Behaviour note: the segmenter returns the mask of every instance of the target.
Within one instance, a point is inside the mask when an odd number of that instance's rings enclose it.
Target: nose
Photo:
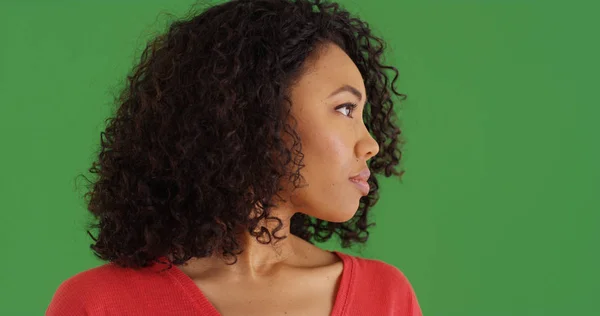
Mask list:
[[[361,137],[359,139],[356,145],[356,153],[357,157],[362,158],[365,160],[368,160],[374,156],[378,154],[380,148],[378,143],[374,137],[370,133],[367,127],[363,124]]]

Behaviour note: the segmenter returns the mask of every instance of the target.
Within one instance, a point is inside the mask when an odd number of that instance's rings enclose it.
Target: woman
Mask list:
[[[401,176],[394,168],[400,162],[399,137],[390,92],[403,96],[394,90],[397,68],[381,65],[384,41],[372,35],[367,25],[333,3],[277,0],[240,0],[219,4],[194,17],[174,22],[166,34],[155,39],[146,49],[120,98],[118,111],[104,132],[98,161],[89,169],[100,176],[86,195],[90,212],[95,216],[99,233],[91,247],[97,257],[110,263],[79,273],[60,284],[45,314],[51,315],[422,315],[414,292],[404,273],[387,263],[319,249],[313,242],[339,237],[343,247],[368,240],[368,212],[378,199],[377,179],[370,172]],[[385,69],[396,72],[390,87]]]

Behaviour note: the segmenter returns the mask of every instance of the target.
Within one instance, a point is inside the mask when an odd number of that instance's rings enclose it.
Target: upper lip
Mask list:
[[[369,169],[368,167],[366,168],[359,172],[361,173],[351,177],[350,179],[357,180],[361,180],[366,182],[370,178],[370,174],[371,174]]]

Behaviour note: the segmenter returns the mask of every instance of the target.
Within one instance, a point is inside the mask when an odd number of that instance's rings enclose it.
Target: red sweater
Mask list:
[[[141,269],[122,268],[113,263],[108,263],[79,273],[62,282],[56,291],[46,311],[46,316],[150,315],[175,315],[179,316],[192,315],[219,316],[220,314],[201,292],[192,279],[175,266],[161,272],[168,264],[157,264]],[[381,261],[357,257],[333,251],[343,260],[344,267],[338,291],[331,316],[423,316],[411,284],[399,269]]]

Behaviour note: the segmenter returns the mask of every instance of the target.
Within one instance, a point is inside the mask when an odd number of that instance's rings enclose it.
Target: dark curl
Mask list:
[[[107,126],[100,138],[101,148],[89,171],[98,175],[85,196],[88,209],[98,222],[88,224],[88,229],[99,229],[97,238],[88,233],[96,243],[89,246],[98,258],[113,262],[123,267],[147,267],[162,256],[169,256],[170,263],[181,264],[193,257],[219,256],[236,260],[242,249],[238,233],[246,231],[264,244],[284,237],[275,236],[283,222],[269,213],[283,178],[298,186],[303,157],[300,139],[295,131],[288,88],[302,75],[305,62],[317,54],[324,43],[334,43],[342,48],[355,63],[364,79],[368,99],[363,118],[368,129],[380,146],[380,152],[368,162],[372,173],[402,176],[394,167],[400,163],[402,143],[390,92],[407,99],[393,88],[399,73],[396,68],[382,64],[385,42],[372,34],[368,24],[355,17],[335,3],[303,0],[240,0],[223,3],[171,23],[167,31],[151,40],[141,54],[140,62],[127,77],[127,84],[117,97],[118,107],[114,116],[106,120]],[[298,212],[291,219],[291,233],[309,242],[325,242],[336,233],[345,249],[355,243],[364,243],[368,237],[368,210],[379,200],[377,179],[373,176],[369,180],[372,192],[362,198],[356,216],[344,223],[327,222]],[[280,225],[271,231],[258,223],[265,219],[276,219]],[[396,74],[390,83],[386,69]]]

